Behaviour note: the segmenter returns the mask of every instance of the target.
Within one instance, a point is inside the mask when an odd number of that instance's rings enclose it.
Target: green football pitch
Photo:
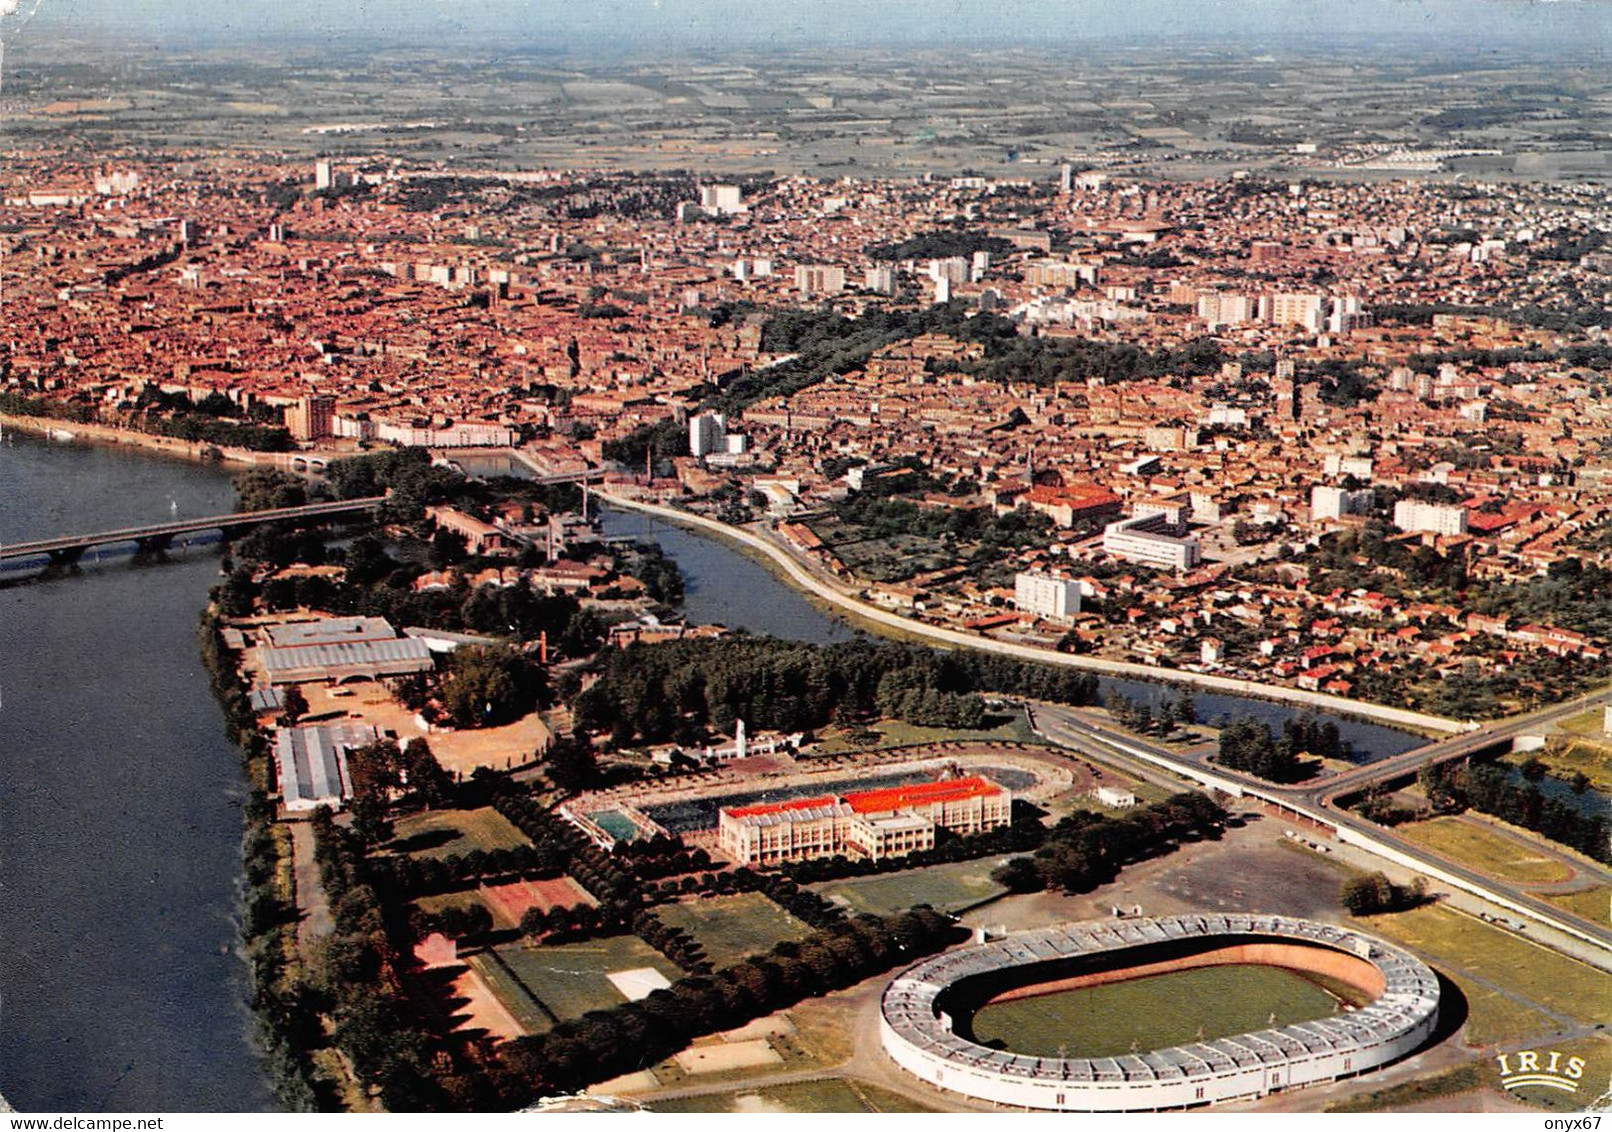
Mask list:
[[[1230,1036],[1332,1015],[1338,1008],[1337,1000],[1322,986],[1295,972],[1270,966],[1236,965],[1192,969],[988,1005],[974,1013],[971,1032],[979,1043],[1035,1056],[1082,1058],[1108,1057]]]

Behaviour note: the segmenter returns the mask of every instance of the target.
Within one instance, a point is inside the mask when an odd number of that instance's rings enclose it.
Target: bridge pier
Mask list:
[[[77,569],[79,561],[87,547],[82,545],[77,545],[49,551],[49,563],[43,572],[43,576],[56,577]]]
[[[175,536],[171,533],[159,533],[142,537],[136,540],[137,549],[134,556],[136,561],[148,560],[153,558],[160,559],[164,557],[166,550],[170,547]]]

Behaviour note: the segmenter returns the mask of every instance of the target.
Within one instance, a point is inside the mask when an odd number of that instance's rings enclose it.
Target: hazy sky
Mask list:
[[[1390,35],[1423,42],[1476,45],[1521,40],[1544,46],[1557,42],[1612,48],[1612,0],[411,0],[44,0],[29,35],[48,34],[51,27],[121,29],[140,40],[193,36],[249,38],[299,32],[355,40],[373,36],[430,43],[481,37],[513,47],[596,48],[613,45],[632,52],[730,46],[793,48],[842,44],[1016,42],[1045,46],[1097,38],[1154,39],[1165,37],[1239,39],[1251,45],[1298,36],[1323,42]]]

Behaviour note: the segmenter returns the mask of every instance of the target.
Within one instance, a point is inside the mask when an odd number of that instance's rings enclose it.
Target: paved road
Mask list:
[[[315,847],[311,824],[299,821],[287,823],[292,833],[294,886],[297,905],[302,915],[298,928],[299,942],[307,944],[329,935],[334,925],[327,897],[322,885],[315,855]]]
[[[1386,723],[1443,734],[1468,731],[1471,725],[1414,711],[1285,686],[1261,684],[1257,681],[1057,652],[1049,649],[1017,644],[932,624],[897,614],[860,599],[854,590],[760,530],[731,526],[706,517],[625,497],[602,489],[598,494],[614,505],[644,512],[733,541],[762,553],[794,583],[855,618],[950,647],[964,647],[1046,664],[1078,668],[1126,678],[1186,684],[1214,691],[1297,704]]]
[[[1101,759],[1114,749],[1172,768],[1189,779],[1253,796],[1315,820],[1338,831],[1341,837],[1427,873],[1432,878],[1450,883],[1503,909],[1539,921],[1570,942],[1563,949],[1603,968],[1612,969],[1612,929],[1576,919],[1535,895],[1437,855],[1333,803],[1341,788],[1303,784],[1292,787],[1275,786],[1247,775],[1217,766],[1206,768],[1180,753],[1118,730],[1102,726],[1061,705],[1037,704],[1034,708],[1036,728],[1050,740]],[[1349,791],[1361,788],[1356,772],[1351,770]],[[1401,769],[1366,774],[1364,782],[1385,773],[1403,773]],[[1378,768],[1400,760],[1384,760]]]

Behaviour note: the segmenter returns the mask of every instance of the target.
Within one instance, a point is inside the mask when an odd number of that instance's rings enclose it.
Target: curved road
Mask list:
[[[1573,953],[1601,967],[1612,970],[1612,929],[1567,917],[1562,910],[1532,894],[1427,850],[1333,803],[1338,794],[1356,791],[1360,785],[1332,786],[1327,782],[1361,779],[1360,771],[1350,771],[1319,783],[1282,787],[1221,766],[1210,767],[1132,735],[1104,728],[1061,705],[1036,704],[1034,728],[1053,741],[1100,758],[1110,749],[1173,771],[1189,779],[1229,793],[1258,798],[1336,831],[1339,839],[1455,887],[1507,911],[1539,922],[1574,943]],[[1374,765],[1401,763],[1407,756]]]
[[[774,541],[751,530],[661,505],[643,502],[602,489],[596,493],[616,506],[642,511],[737,542],[763,554],[801,588],[856,617],[950,646],[970,648],[1037,662],[1085,669],[1113,676],[1152,681],[1185,684],[1236,695],[1293,703],[1397,726],[1444,733],[1458,733],[1470,730],[1472,725],[1405,709],[1242,679],[1064,653],[1002,641],[907,618],[859,599]]]
[[[1211,768],[1130,735],[1108,731],[1058,705],[1038,705],[1041,733],[1075,749],[1093,744],[1138,758],[1211,787],[1259,798],[1338,831],[1339,839],[1421,872],[1508,911],[1537,921],[1577,944],[1576,950],[1602,967],[1612,968],[1612,930],[1566,918],[1555,906],[1455,862],[1437,856],[1335,804],[1339,798],[1377,782],[1412,772],[1430,759],[1457,758],[1541,728],[1605,699],[1605,692],[1588,695],[1533,713],[1483,727],[1376,704],[1239,679],[1077,656],[991,639],[906,618],[863,601],[827,580],[776,543],[751,530],[735,527],[706,517],[601,491],[611,503],[715,534],[761,552],[802,589],[860,618],[940,643],[1133,678],[1184,683],[1218,691],[1289,702],[1448,734],[1447,738],[1398,756],[1293,787],[1280,787],[1218,766]]]

